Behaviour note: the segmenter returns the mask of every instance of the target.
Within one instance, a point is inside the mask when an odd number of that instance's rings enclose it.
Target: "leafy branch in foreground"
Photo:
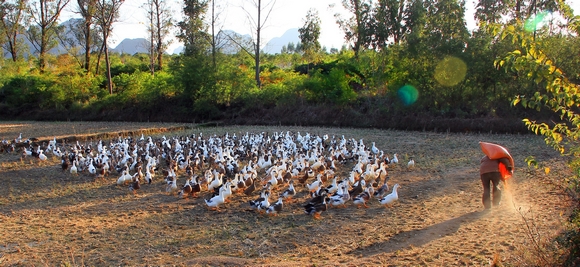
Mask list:
[[[563,155],[569,157],[568,164],[574,173],[574,177],[564,178],[564,182],[568,184],[568,192],[576,204],[568,221],[567,230],[563,232],[559,238],[561,242],[569,250],[562,260],[564,265],[577,265],[580,255],[580,202],[578,197],[580,192],[580,116],[579,112],[580,102],[580,86],[571,82],[549,57],[540,49],[541,39],[537,39],[522,29],[522,25],[516,26],[512,25],[505,28],[502,34],[502,38],[511,38],[513,43],[521,46],[521,50],[515,50],[502,59],[495,61],[496,67],[501,68],[514,73],[518,76],[537,85],[540,89],[530,96],[522,95],[517,96],[512,102],[514,106],[519,104],[526,108],[538,109],[546,108],[558,115],[561,121],[539,122],[527,118],[523,120],[527,127],[536,134],[544,136],[545,142]]]

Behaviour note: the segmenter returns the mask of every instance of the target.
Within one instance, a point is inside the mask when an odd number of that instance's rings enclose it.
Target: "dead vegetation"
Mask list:
[[[286,127],[222,127],[200,128],[190,126],[180,131],[159,133],[166,135],[213,134],[256,132],[297,131],[350,137],[376,143],[377,147],[390,154],[397,153],[402,164],[413,156],[415,167],[410,171],[401,164],[390,168],[390,184],[399,183],[399,204],[387,209],[374,200],[368,203],[369,208],[358,209],[350,202],[345,209],[332,208],[322,214],[321,221],[305,215],[301,206],[307,199],[305,188],[298,188],[297,202],[287,204],[278,216],[270,217],[249,210],[248,201],[256,197],[236,195],[217,212],[207,210],[203,198],[209,198],[209,192],[202,192],[199,198],[181,199],[165,193],[163,178],[158,178],[150,185],[143,185],[136,197],[124,187],[116,185],[117,173],[105,179],[96,179],[87,173],[74,176],[60,170],[59,159],[51,157],[45,162],[30,157],[21,161],[18,153],[0,153],[0,266],[75,266],[152,265],[215,266],[274,265],[303,266],[307,265],[388,266],[430,266],[489,265],[493,263],[511,266],[537,265],[533,256],[536,244],[529,236],[529,221],[522,220],[521,212],[533,213],[534,233],[541,233],[541,240],[548,240],[559,232],[561,223],[566,217],[568,199],[553,183],[568,174],[562,158],[543,145],[542,139],[534,136],[503,135],[450,134],[362,129]],[[478,164],[482,155],[477,141],[499,142],[509,148],[515,159],[517,170],[510,182],[509,193],[501,207],[489,213],[482,212]],[[95,128],[83,129],[77,124],[59,123],[53,128],[50,123],[23,123],[40,132],[29,133],[21,126],[1,127],[0,139],[13,139],[21,132],[38,139],[96,133]],[[126,125],[104,126],[113,135],[129,130],[136,136],[152,126]],[[550,174],[526,167],[524,159],[531,155],[551,167]],[[178,184],[183,186],[186,176],[178,173]]]

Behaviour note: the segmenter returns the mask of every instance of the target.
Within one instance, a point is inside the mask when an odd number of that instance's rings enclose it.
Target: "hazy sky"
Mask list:
[[[281,36],[288,29],[302,27],[308,10],[312,8],[317,10],[322,23],[320,41],[322,45],[328,48],[340,48],[344,41],[344,34],[338,27],[334,14],[339,13],[345,13],[340,0],[277,0],[262,32],[263,45],[272,38]],[[145,12],[142,6],[147,0],[126,0],[121,7],[121,20],[113,25],[114,29],[110,44],[114,47],[125,38],[146,38]],[[223,30],[232,30],[241,34],[253,34],[253,28],[250,23],[247,14],[242,10],[242,5],[246,5],[246,10],[253,12],[251,5],[252,0],[217,0],[218,8],[221,12],[218,19]],[[474,0],[466,0],[466,12],[465,16],[468,29],[472,29],[476,27],[473,17]],[[168,0],[171,4],[177,21],[181,20],[181,9],[182,1],[176,0]],[[568,0],[576,15],[580,15],[580,0]],[[68,13],[63,15],[63,21],[71,17],[78,17],[78,15]],[[174,43],[167,52],[171,52],[181,44]],[[76,3],[72,0],[69,9],[76,8]],[[269,3],[274,0],[263,0],[263,2]],[[331,4],[335,7],[330,8]]]

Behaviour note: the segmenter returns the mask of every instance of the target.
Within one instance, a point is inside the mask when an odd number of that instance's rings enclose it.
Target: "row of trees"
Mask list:
[[[299,31],[301,43],[279,55],[264,55],[260,53],[260,32],[276,2],[261,0],[248,1],[244,8],[255,33],[250,43],[219,29],[219,8],[214,0],[184,0],[182,21],[173,21],[166,3],[161,0],[149,0],[146,5],[149,19],[150,51],[148,55],[133,55],[140,63],[129,67],[127,55],[109,57],[106,41],[118,16],[118,9],[123,2],[118,0],[78,0],[78,8],[82,18],[64,32],[75,32],[75,37],[46,40],[47,48],[52,48],[56,39],[69,48],[68,53],[55,61],[53,56],[40,53],[36,57],[28,57],[33,67],[19,68],[27,64],[17,51],[12,56],[16,72],[3,72],[4,87],[16,76],[38,75],[43,79],[52,79],[64,70],[86,76],[83,81],[91,81],[91,94],[76,98],[84,89],[71,82],[65,87],[58,85],[67,97],[66,101],[57,105],[52,95],[42,98],[54,107],[87,106],[91,103],[102,101],[105,91],[112,100],[125,91],[127,82],[120,80],[142,77],[142,72],[168,79],[162,82],[175,91],[168,95],[186,100],[183,111],[199,103],[219,109],[254,98],[267,98],[266,106],[289,104],[294,99],[305,99],[307,103],[340,105],[371,102],[360,102],[361,97],[373,97],[389,103],[380,107],[386,111],[427,113],[433,116],[468,117],[501,116],[520,116],[524,111],[511,109],[509,102],[515,95],[532,95],[538,88],[527,83],[515,82],[513,76],[495,68],[493,60],[521,46],[498,38],[499,29],[506,25],[524,24],[527,19],[548,10],[554,14],[544,25],[532,31],[535,37],[551,41],[554,47],[546,47],[552,57],[557,58],[565,71],[573,73],[578,64],[577,57],[570,57],[564,53],[578,48],[577,36],[566,28],[578,22],[564,1],[506,1],[501,6],[494,1],[478,0],[476,16],[479,28],[470,33],[465,27],[464,1],[452,0],[425,1],[421,0],[392,1],[344,0],[342,5],[351,12],[345,16],[336,16],[337,24],[345,31],[345,38],[350,46],[329,54],[319,45],[320,21],[316,10],[309,10]],[[21,0],[18,8],[5,2],[2,6],[2,25],[16,25],[19,17],[32,13]],[[176,24],[177,36],[185,45],[184,54],[177,56],[163,56],[171,26]],[[398,101],[402,93],[398,90],[407,85],[415,87],[418,93],[412,104]],[[59,29],[30,25],[29,31],[54,32],[44,36],[59,36]],[[145,88],[139,83],[135,99],[153,90],[163,90],[158,88]],[[63,5],[53,1],[51,11],[42,13],[57,16]],[[232,43],[239,47],[238,53],[224,52]],[[62,57],[72,57],[78,66],[69,66]],[[21,40],[4,38],[5,48],[16,47],[10,40]],[[3,26],[2,31],[9,36],[14,32]],[[56,84],[66,81],[67,77],[55,79]],[[104,54],[105,67],[99,62]],[[461,68],[461,73],[452,68]]]
[[[64,47],[70,55],[76,58],[86,74],[90,73],[99,74],[100,57],[104,54],[109,93],[113,93],[111,78],[109,54],[107,44],[113,28],[119,17],[119,10],[125,0],[77,0],[75,12],[82,17],[67,25],[60,25],[58,22],[64,9],[70,4],[70,0],[13,0],[0,2],[0,40],[2,47],[10,56],[13,62],[18,62],[34,55],[28,55],[31,50],[38,60],[37,67],[39,72],[43,73],[47,67],[47,54],[59,46]],[[162,56],[168,44],[168,37],[173,23],[170,11],[165,0],[147,0],[145,7],[148,17],[148,28],[150,44],[151,72],[154,73],[154,59],[156,59],[156,66],[163,66]],[[92,66],[91,55],[97,52],[97,59],[96,66]],[[29,43],[33,47],[27,47],[25,40]]]

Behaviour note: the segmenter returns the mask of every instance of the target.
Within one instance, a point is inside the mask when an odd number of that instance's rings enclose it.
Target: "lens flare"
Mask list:
[[[525,21],[524,25],[524,29],[529,32],[533,32],[539,28],[541,28],[542,25],[541,25],[545,18],[548,14],[548,12],[541,12],[537,14],[532,16]]]
[[[467,67],[465,63],[460,59],[456,57],[451,56],[447,56],[436,65],[434,77],[441,85],[448,86],[453,86],[457,84],[462,81],[465,77],[467,72]]]
[[[419,94],[417,89],[414,86],[410,85],[405,85],[398,90],[397,94],[402,103],[406,106],[410,105],[416,102]]]

